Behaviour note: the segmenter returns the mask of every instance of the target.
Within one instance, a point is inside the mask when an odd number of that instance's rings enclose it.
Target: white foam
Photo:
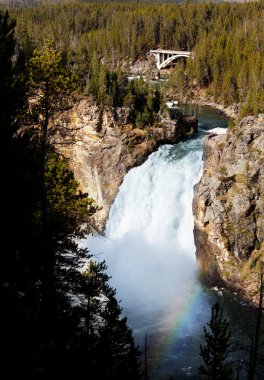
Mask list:
[[[167,102],[166,103],[166,104],[169,109],[173,109],[178,108],[178,101],[169,101]]]
[[[207,132],[210,133],[216,133],[218,135],[226,134],[227,130],[227,128],[223,128],[218,127],[211,129]]]
[[[132,76],[128,76],[127,78],[129,81],[138,80],[141,78],[143,77],[141,75],[130,75]],[[143,76],[144,82],[145,80],[145,79]]]

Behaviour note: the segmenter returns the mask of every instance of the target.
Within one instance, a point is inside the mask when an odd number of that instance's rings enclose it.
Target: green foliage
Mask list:
[[[29,64],[30,74],[30,89],[27,88],[27,72],[19,59],[20,55],[14,36],[15,22],[0,12],[0,65],[2,69],[0,87],[4,103],[0,107],[5,106],[0,114],[1,154],[3,164],[1,180],[1,199],[4,200],[2,210],[4,222],[2,229],[3,236],[2,243],[4,248],[2,256],[1,275],[1,297],[4,319],[1,334],[4,349],[2,370],[9,378],[22,380],[65,379],[79,379],[95,370],[100,373],[102,358],[100,354],[106,347],[108,335],[114,334],[111,343],[115,353],[114,357],[108,356],[109,366],[102,367],[109,374],[113,369],[117,379],[125,378],[138,379],[137,365],[138,353],[134,345],[131,331],[126,327],[126,322],[121,316],[121,310],[114,298],[114,293],[107,284],[108,276],[100,273],[106,268],[99,266],[97,271],[101,278],[102,288],[109,292],[109,314],[105,308],[105,298],[94,298],[97,308],[95,318],[100,310],[102,322],[106,317],[113,322],[111,326],[106,323],[101,333],[98,326],[94,341],[87,341],[86,330],[82,328],[83,318],[87,317],[87,303],[76,302],[79,296],[87,299],[87,295],[98,289],[98,284],[93,285],[89,276],[82,276],[80,269],[83,259],[89,259],[88,250],[80,247],[78,242],[87,235],[88,230],[82,223],[89,224],[89,219],[96,209],[92,199],[78,191],[78,185],[68,167],[68,162],[54,151],[55,136],[62,126],[53,120],[57,112],[68,107],[70,103],[71,92],[75,87],[74,76],[68,73],[62,51],[57,51],[49,41],[42,49],[35,52]],[[31,97],[29,108],[25,100],[29,93]],[[20,127],[24,133],[14,134]],[[95,272],[96,264],[89,272]],[[101,379],[107,379],[104,372]]]
[[[227,380],[233,378],[233,370],[231,365],[226,360],[228,355],[229,343],[231,335],[229,324],[223,316],[223,311],[220,307],[220,303],[215,303],[212,307],[212,312],[210,322],[206,325],[210,328],[209,332],[205,327],[204,329],[205,345],[200,346],[201,353],[200,353],[204,363],[198,367],[198,374],[200,379],[217,380],[225,379]]]
[[[229,131],[232,131],[230,132],[234,133],[235,127],[235,123],[233,119],[229,119],[228,123],[228,127]]]
[[[141,78],[140,79],[131,81],[129,84],[129,89],[130,99],[133,99],[132,110],[131,118],[138,127],[144,127],[149,126],[154,124],[157,118],[157,115],[161,108],[162,104],[162,96],[161,91],[159,87],[154,88],[147,83]]]
[[[91,94],[96,101],[102,105],[106,105],[112,107],[129,107],[131,121],[140,127],[144,127],[148,125],[153,125],[162,103],[162,96],[160,88],[158,86],[154,88],[145,82],[142,78],[129,81],[126,76],[119,71],[118,72],[110,71],[105,65],[101,64],[95,59],[92,64],[86,86],[86,92]]]
[[[247,260],[241,264],[240,273],[240,274],[242,281],[254,281],[253,278],[254,277],[256,272],[261,274],[262,266],[262,262],[264,254],[264,252],[260,244],[257,240],[255,244],[256,245],[255,249],[251,254]]]
[[[98,61],[98,57],[94,55],[90,66],[89,73],[87,76],[86,81],[85,94],[91,94],[96,101],[102,105],[106,105],[112,107],[119,107],[123,105],[124,98],[127,93],[127,87],[128,81],[126,77],[120,72],[111,71],[103,64]]]
[[[2,135],[1,144],[6,138],[11,138],[16,131],[18,127],[17,123],[21,113],[25,106],[26,102],[25,94],[27,87],[27,73],[25,65],[25,58],[23,53],[16,45],[15,33],[16,21],[10,18],[9,12],[2,13],[0,10],[0,128],[1,126],[0,132]],[[8,143],[6,139],[4,144]]]
[[[68,168],[68,163],[66,159],[60,157],[54,153],[49,153],[47,160],[45,175],[45,179],[48,198],[48,204],[52,212],[64,219],[72,216],[79,218],[87,217],[93,215],[96,210],[93,199],[87,197],[87,194],[82,194],[78,189],[78,182],[74,179],[73,174]]]
[[[30,121],[36,124],[43,126],[50,122],[51,117],[70,106],[69,96],[75,88],[77,78],[65,68],[65,64],[63,58],[62,51],[56,50],[52,41],[46,41],[43,50],[36,49],[33,53],[33,57],[29,61],[31,93],[32,100],[31,107]]]
[[[1,177],[0,196],[2,200],[2,213],[4,222],[2,228],[2,243],[5,248],[2,257],[2,263],[0,273],[1,284],[7,284],[5,288],[10,297],[11,301],[5,299],[5,291],[3,295],[8,306],[17,299],[14,291],[16,282],[13,273],[17,273],[17,268],[14,268],[14,264],[13,259],[18,248],[18,240],[23,245],[23,237],[18,232],[15,239],[13,235],[13,228],[19,230],[22,223],[24,227],[28,227],[28,220],[24,222],[24,218],[30,214],[34,200],[34,194],[32,197],[32,203],[28,201],[28,195],[26,191],[17,192],[21,185],[28,179],[21,175],[21,169],[25,163],[24,157],[21,153],[21,147],[18,147],[14,139],[14,135],[20,127],[19,121],[22,113],[26,105],[27,75],[24,57],[22,53],[17,45],[15,37],[15,28],[16,24],[15,20],[11,19],[8,12],[2,13],[0,10],[0,153],[1,161],[4,163],[1,170]],[[17,214],[21,201],[25,207],[21,213]],[[4,321],[4,325],[6,321],[6,331],[8,331],[8,319]]]
[[[100,342],[98,345],[98,354],[99,358],[104,357],[105,359],[105,366],[101,367],[98,374],[101,380],[107,379],[111,380],[113,377],[118,380],[128,379],[129,380],[139,379],[141,374],[139,367],[138,358],[140,354],[138,347],[135,347],[132,335],[132,330],[127,328],[127,319],[121,316],[121,309],[115,297],[115,291],[112,289],[107,289],[106,296],[107,301],[102,315],[104,322],[99,330],[100,338]]]
[[[107,267],[104,262],[96,262],[91,259],[81,277],[78,288],[79,296],[82,300],[82,305],[80,309],[80,315],[84,322],[83,325],[84,338],[88,351],[88,356],[91,360],[89,366],[90,371],[97,374],[96,378],[101,380],[114,379],[120,380],[125,379],[131,380],[138,379],[140,374],[138,363],[139,350],[133,343],[132,332],[126,325],[126,318],[122,317],[120,306],[115,297],[115,290],[108,285],[109,278],[106,272]],[[104,361],[104,365],[98,365],[102,357]],[[81,367],[84,364],[80,363]]]
[[[264,110],[264,54],[263,50],[264,36],[262,23],[263,15],[263,2],[235,3],[224,2],[219,4],[200,2],[196,3],[188,2],[177,4],[169,3],[165,4],[125,2],[114,3],[108,2],[77,2],[52,5],[43,5],[33,9],[21,9],[12,11],[18,20],[17,33],[22,45],[29,53],[33,46],[42,46],[46,38],[54,40],[56,45],[62,48],[69,63],[79,75],[81,90],[93,88],[92,93],[96,91],[97,84],[104,78],[103,72],[99,75],[100,62],[111,71],[128,70],[128,66],[137,59],[145,57],[149,50],[157,47],[180,50],[192,50],[195,58],[176,65],[171,84],[182,97],[201,87],[207,87],[209,93],[215,100],[227,104],[241,102],[240,115],[255,114]],[[100,99],[105,100],[105,88],[100,86]]]
[[[44,235],[48,233],[50,220],[50,209],[47,185],[46,180],[48,153],[54,150],[56,140],[55,136],[64,128],[60,124],[54,122],[55,115],[71,106],[71,93],[74,89],[76,85],[76,78],[71,72],[65,69],[62,52],[55,49],[52,41],[46,41],[43,50],[35,50],[32,57],[29,62],[30,84],[30,88],[29,95],[31,98],[30,106],[27,115],[27,121],[31,128],[31,132],[40,148],[39,162],[40,166],[40,172],[41,210],[42,227],[44,232]],[[45,243],[42,248],[45,249]]]

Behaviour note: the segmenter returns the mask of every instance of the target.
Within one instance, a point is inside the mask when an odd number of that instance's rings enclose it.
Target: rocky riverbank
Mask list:
[[[100,107],[90,99],[84,97],[73,108],[60,116],[60,122],[64,127],[65,134],[56,140],[64,143],[57,145],[60,152],[70,159],[70,164],[76,178],[80,184],[81,191],[86,192],[94,199],[99,208],[93,223],[97,229],[102,230],[109,212],[110,207],[125,176],[129,169],[143,163],[146,158],[162,144],[176,142],[197,130],[197,119],[180,117],[176,120],[171,119],[169,113],[159,117],[159,121],[155,126],[142,129],[136,128],[130,123],[129,116],[130,112],[129,108],[108,109]]]
[[[194,232],[197,256],[203,277],[212,284],[220,282],[238,290],[246,296],[248,300],[254,301],[254,292],[257,287],[258,277],[257,273],[260,269],[264,255],[264,195],[264,115],[262,114],[257,117],[245,117],[239,124],[228,130],[226,135],[207,137],[204,144],[204,167],[201,181],[196,185],[193,203],[194,223]]]

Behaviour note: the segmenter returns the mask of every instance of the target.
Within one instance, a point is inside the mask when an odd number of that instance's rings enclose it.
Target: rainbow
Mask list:
[[[202,291],[200,286],[196,284],[192,284],[192,292],[187,286],[180,299],[173,299],[166,308],[166,313],[164,313],[160,321],[159,326],[162,326],[160,337],[157,338],[156,331],[150,331],[146,333],[149,335],[149,350],[148,354],[149,368],[158,373],[161,368],[170,367],[171,372],[172,370],[177,367],[177,357],[176,352],[180,350],[179,345],[182,337],[187,335],[182,331],[188,326],[188,322],[193,316],[193,312],[195,308],[195,305],[201,298]],[[203,335],[203,327],[198,322],[197,329],[198,329],[197,333],[201,332]],[[192,354],[199,356],[199,351]],[[164,378],[168,379],[170,375]]]

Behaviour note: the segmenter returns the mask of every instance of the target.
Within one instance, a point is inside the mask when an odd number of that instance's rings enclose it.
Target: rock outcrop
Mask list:
[[[257,117],[245,117],[237,126],[228,129],[227,134],[213,137],[207,137],[204,144],[204,164],[203,175],[200,182],[196,185],[193,206],[193,210],[195,221],[194,233],[196,246],[196,253],[201,268],[201,272],[212,284],[219,280],[233,287],[239,289],[250,299],[251,295],[251,290],[255,288],[253,281],[254,273],[258,271],[264,257],[264,246],[263,242],[264,234],[264,115],[262,114]]]
[[[90,99],[86,98],[79,101],[73,108],[60,116],[60,124],[65,125],[60,131],[65,131],[63,136],[57,136],[57,141],[63,143],[57,145],[61,153],[70,158],[70,164],[76,178],[80,184],[81,191],[86,192],[93,198],[99,208],[94,223],[99,230],[103,229],[110,207],[125,176],[129,169],[140,164],[160,145],[166,143],[174,143],[188,134],[194,132],[197,128],[197,121],[180,118],[177,122],[167,117],[160,119],[158,126],[141,129],[133,127],[129,121],[130,110],[126,108],[111,110],[101,108]]]
[[[153,55],[152,55],[148,53],[145,59],[141,59],[134,62],[130,65],[129,72],[133,75],[137,75],[150,77],[151,79],[155,79],[159,78],[160,73],[159,72],[156,65],[156,61]]]

